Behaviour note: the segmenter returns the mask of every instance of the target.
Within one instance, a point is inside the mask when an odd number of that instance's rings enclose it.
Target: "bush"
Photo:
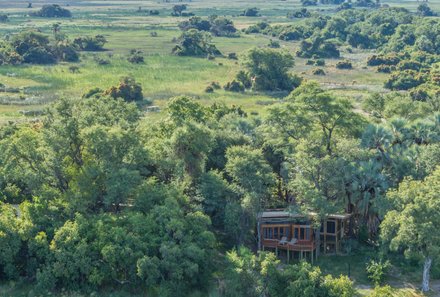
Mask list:
[[[327,41],[322,38],[315,38],[313,39],[301,40],[300,47],[296,54],[298,57],[307,58],[312,58],[310,57],[319,58],[340,58],[340,52],[337,47],[336,44],[331,41]],[[302,38],[302,34],[298,31],[298,38]]]
[[[40,10],[30,15],[34,16],[48,18],[57,18],[70,17],[72,16],[70,11],[56,4],[53,4],[49,5],[44,5]]]
[[[382,260],[378,261],[372,260],[366,265],[366,270],[368,278],[372,281],[375,286],[377,286],[381,285],[384,281],[387,273],[390,267],[390,262],[388,261],[382,262]]]
[[[234,60],[238,60],[238,58],[236,53],[229,53],[228,55],[228,59]]]
[[[277,51],[272,49],[262,48],[254,48],[248,52],[246,59],[244,63],[248,71],[248,77],[253,78],[254,83],[253,86],[257,91],[291,91],[299,85],[300,81],[298,77],[292,76],[289,72],[290,68],[294,66],[294,58],[290,53]]]
[[[182,16],[184,10],[185,11],[187,9],[187,5],[185,4],[177,4],[179,5],[174,5],[172,9],[173,9],[172,16]]]
[[[214,88],[212,86],[208,86],[205,88],[205,92],[208,93],[213,93],[214,92]]]
[[[74,39],[73,44],[79,49],[85,51],[102,51],[104,46],[107,42],[106,38],[102,35],[97,35],[93,37],[88,36],[84,37],[79,37]]]
[[[98,88],[94,88],[90,90],[87,93],[83,94],[82,98],[101,97],[99,96],[103,95],[104,91],[102,89]]]
[[[259,9],[255,7],[253,8],[249,8],[244,11],[241,15],[242,16],[251,17],[255,17],[259,16]]]
[[[144,53],[142,51],[133,49],[133,50],[130,51],[130,54],[128,58],[127,59],[130,63],[137,64],[145,63],[144,62],[144,58],[142,54]]]
[[[150,31],[150,36],[153,37],[158,37],[158,33],[155,31],[151,32]]]
[[[273,48],[280,48],[280,43],[277,41],[275,41],[271,39],[268,45],[268,47]]]
[[[321,59],[319,59],[315,61],[314,65],[317,66],[325,66],[325,60]]]
[[[343,60],[345,61],[340,61],[336,64],[336,68],[339,69],[353,69],[352,63],[348,60]]]
[[[56,56],[46,48],[42,47],[32,47],[34,48],[30,48],[27,52],[23,54],[23,59],[25,63],[36,64],[52,64],[56,63]]]
[[[143,100],[142,88],[140,84],[136,82],[134,78],[130,77],[122,77],[119,84],[120,85],[112,87],[104,92],[103,94],[111,97],[115,99],[117,98],[121,98],[128,102],[139,101]]]
[[[94,56],[94,61],[99,65],[108,65],[110,64],[110,60],[104,58],[99,56]]]
[[[245,88],[249,88],[252,86],[252,82],[249,73],[246,72],[242,70],[241,70],[237,73],[236,78],[236,80],[242,84]]]
[[[8,15],[4,14],[0,14],[0,22],[3,23],[8,22],[9,18],[8,19]]]
[[[405,70],[403,71],[393,72],[384,85],[386,89],[397,90],[408,90],[416,87],[420,85],[426,81],[426,76],[422,73],[417,72],[412,70]]]
[[[56,55],[58,58],[60,60],[68,62],[78,62],[79,60],[79,55],[76,49],[73,45],[66,41],[61,41],[56,45],[55,50]]]
[[[325,71],[321,68],[316,68],[312,70],[312,74],[315,75],[322,76],[326,75]]]
[[[368,58],[367,63],[368,66],[372,66],[389,65],[397,65],[400,61],[401,59],[402,58],[394,54],[391,55],[373,55]]]
[[[245,88],[243,84],[235,80],[229,82],[224,86],[224,90],[232,92],[244,92],[245,90]]]
[[[195,29],[190,30],[182,33],[178,40],[178,44],[173,48],[172,53],[176,55],[183,56],[197,56],[220,55],[220,52],[212,42],[212,38],[210,34],[206,32],[202,32]]]
[[[368,297],[393,297],[395,296],[394,291],[389,285],[381,287],[379,286],[375,287],[373,291]]]
[[[221,87],[219,83],[220,82],[214,82],[216,81],[212,82],[211,82],[210,86],[214,89],[220,89]]]
[[[159,10],[150,10],[149,13],[151,15],[159,15],[160,14]]]
[[[394,66],[381,65],[377,67],[377,72],[384,73],[391,73],[391,72],[396,70],[396,67]]]
[[[306,8],[302,8],[302,9],[295,10],[291,12],[290,11],[287,15],[288,18],[308,18],[312,16],[311,12],[307,9]]]

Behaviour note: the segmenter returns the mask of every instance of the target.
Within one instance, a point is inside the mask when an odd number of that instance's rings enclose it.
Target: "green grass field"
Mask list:
[[[28,28],[36,29],[51,35],[53,23],[61,23],[61,31],[72,39],[79,36],[102,34],[108,39],[107,51],[98,53],[82,53],[81,62],[74,64],[79,67],[79,73],[69,73],[69,64],[60,64],[52,66],[25,66],[13,67],[1,66],[0,71],[0,82],[9,87],[20,88],[20,94],[0,93],[0,124],[12,120],[27,120],[19,111],[43,109],[46,104],[61,97],[79,97],[89,89],[97,87],[104,89],[116,84],[121,76],[133,75],[142,85],[145,97],[153,101],[153,105],[164,106],[170,97],[184,95],[195,97],[206,103],[217,101],[243,106],[246,111],[261,111],[261,102],[267,104],[278,100],[277,95],[252,93],[238,94],[221,91],[208,95],[203,91],[209,83],[215,81],[222,85],[231,79],[240,68],[240,63],[222,58],[211,61],[202,58],[178,57],[171,55],[171,50],[174,44],[171,40],[180,34],[176,24],[183,19],[170,16],[173,3],[166,3],[159,1],[72,1],[62,0],[56,2],[62,5],[68,5],[74,17],[68,20],[27,17],[26,14],[41,7],[46,1],[33,1],[33,9],[27,9],[25,3],[14,1],[0,1],[1,10],[10,15],[10,22],[0,25],[0,34],[4,36]],[[297,58],[295,67],[291,70],[309,79],[318,80],[325,87],[332,90],[336,93],[359,101],[367,94],[373,91],[384,91],[383,82],[386,76],[365,68],[365,59],[372,52],[356,51],[352,53],[342,52],[343,57],[353,61],[355,69],[349,71],[335,69],[336,61],[329,60],[324,68],[327,76],[314,76],[310,73],[314,67],[305,65],[305,60]],[[190,2],[188,10],[200,16],[207,16],[213,14],[231,16],[237,28],[243,28],[262,20],[274,23],[293,22],[286,17],[286,11],[300,7],[299,1],[255,1],[245,0],[239,1],[202,0]],[[252,47],[268,45],[269,40],[267,36],[241,34],[241,38],[214,38],[215,45],[225,54],[232,52],[242,54]],[[126,61],[126,56],[130,49],[141,49],[146,55],[145,64],[133,65]],[[260,8],[262,16],[254,18],[237,16],[245,9],[254,6]],[[418,1],[382,1],[391,5],[402,5],[414,10]],[[95,55],[102,56],[111,61],[110,65],[100,66],[94,60]],[[281,47],[293,53],[297,46],[295,42],[283,42]],[[311,9],[318,9],[324,13],[333,13],[334,6],[324,5]],[[151,16],[146,12],[151,9],[159,9],[160,16]],[[430,1],[431,8],[440,9],[440,1]],[[152,31],[157,32],[157,37],[149,36]]]

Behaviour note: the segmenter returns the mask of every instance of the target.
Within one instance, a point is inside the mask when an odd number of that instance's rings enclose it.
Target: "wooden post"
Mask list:
[[[336,254],[339,254],[339,248],[338,239],[339,235],[338,226],[338,221],[340,220],[336,219],[335,222],[336,237],[335,250]]]
[[[288,248],[287,249],[287,253],[288,265],[290,262],[290,252]]]
[[[278,247],[277,246],[275,247],[276,251],[276,255],[278,258]]]
[[[323,227],[324,233],[324,243],[323,248],[324,246],[324,254],[326,254],[327,248],[326,250],[327,244],[326,245],[327,229],[327,220],[325,220],[324,223],[324,229]]]

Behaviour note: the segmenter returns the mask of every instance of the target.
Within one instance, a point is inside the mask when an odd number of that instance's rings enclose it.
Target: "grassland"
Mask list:
[[[61,97],[77,97],[94,87],[106,88],[117,83],[120,77],[132,74],[143,86],[145,97],[153,101],[153,105],[164,106],[170,97],[181,95],[190,95],[206,103],[218,101],[242,106],[249,111],[261,111],[261,105],[279,101],[280,94],[249,93],[238,94],[221,91],[208,95],[203,91],[210,82],[216,81],[222,84],[230,80],[240,68],[240,63],[222,58],[214,60],[186,57],[176,57],[171,55],[172,39],[180,35],[177,24],[182,19],[170,16],[173,3],[166,3],[159,1],[103,1],[59,0],[51,2],[67,5],[75,17],[68,20],[33,18],[25,15],[39,8],[48,1],[33,1],[33,9],[27,9],[25,4],[17,1],[0,1],[0,8],[10,15],[10,22],[0,25],[0,35],[4,36],[28,28],[34,28],[51,35],[53,23],[61,23],[61,31],[71,38],[87,35],[103,34],[109,41],[106,47],[107,51],[98,53],[82,53],[81,61],[75,65],[79,67],[79,73],[69,73],[69,64],[60,64],[52,66],[27,66],[11,67],[1,66],[0,71],[0,82],[9,87],[20,88],[20,93],[11,94],[6,92],[0,92],[0,124],[12,120],[27,120],[21,113],[25,110],[43,109],[46,104]],[[306,78],[320,81],[324,87],[328,88],[341,95],[353,98],[358,102],[367,94],[373,91],[384,91],[382,86],[386,75],[376,73],[365,67],[365,58],[372,53],[361,51],[351,53],[343,52],[343,57],[353,61],[356,69],[349,71],[336,69],[334,60],[327,61],[326,76],[314,76],[310,73],[313,67],[305,65],[305,60],[297,59],[293,72],[300,74]],[[284,23],[293,21],[286,18],[286,12],[300,6],[299,1],[255,1],[245,0],[239,1],[202,0],[190,2],[188,10],[200,16],[206,16],[214,14],[230,16],[238,28],[244,28],[252,24],[263,20],[273,23]],[[269,37],[241,34],[240,38],[215,38],[214,42],[221,51],[226,54],[232,52],[242,54],[252,47],[268,45]],[[144,64],[134,65],[125,60],[130,49],[141,49],[146,55]],[[246,8],[254,6],[260,8],[262,17],[254,18],[237,16]],[[414,10],[418,1],[383,1],[392,5],[404,5]],[[98,65],[94,60],[94,56],[102,56],[111,61],[110,65]],[[298,44],[290,42],[281,44],[284,49],[294,52]],[[332,13],[335,6],[320,6],[313,9],[318,9],[323,13]],[[147,11],[154,8],[160,11],[160,16],[150,16]],[[431,6],[440,8],[440,1],[432,1]],[[153,31],[158,33],[158,37],[150,37]]]

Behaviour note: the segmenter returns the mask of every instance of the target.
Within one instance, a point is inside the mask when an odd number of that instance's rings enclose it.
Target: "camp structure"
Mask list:
[[[321,252],[325,254],[340,254],[343,240],[347,237],[347,228],[350,217],[350,214],[332,214],[325,216],[325,219],[320,219],[316,213],[300,214],[286,210],[272,209],[258,213],[258,224],[257,228],[258,236],[258,246],[259,250],[274,250],[278,257],[280,251],[285,251],[288,261],[293,257],[297,256],[300,260],[309,258],[312,261],[318,257]]]

